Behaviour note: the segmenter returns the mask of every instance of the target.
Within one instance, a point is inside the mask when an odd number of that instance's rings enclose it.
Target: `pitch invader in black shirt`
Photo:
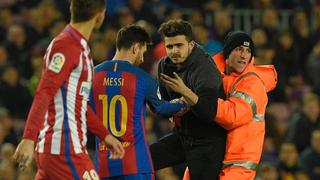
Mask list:
[[[205,180],[203,179],[213,180],[218,179],[219,172],[221,169],[225,151],[226,131],[213,121],[215,117],[217,108],[217,98],[224,96],[222,85],[222,78],[211,57],[202,50],[193,40],[192,29],[191,24],[186,21],[180,20],[171,20],[161,25],[159,31],[162,35],[167,53],[167,56],[160,61],[158,68],[158,72],[160,93],[163,99],[170,100],[181,97],[188,98],[188,102],[192,102],[190,110],[178,118],[174,118],[175,126],[174,131],[170,134],[162,138],[150,147],[155,170],[184,163],[189,167],[191,180]],[[194,96],[189,91],[181,92],[181,95],[174,92],[161,81],[161,74],[166,74],[173,77],[177,74],[188,87],[192,91],[198,96]]]

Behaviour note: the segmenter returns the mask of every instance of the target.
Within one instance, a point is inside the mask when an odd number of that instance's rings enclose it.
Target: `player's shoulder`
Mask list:
[[[104,60],[103,62],[95,66],[94,69],[95,72],[104,71],[108,70],[108,68],[114,66],[114,62],[111,60]]]
[[[128,61],[120,60],[105,60],[104,62],[96,66],[95,66],[94,70],[95,72],[106,71],[113,71],[115,70],[123,72],[131,73],[136,75],[136,77],[142,80],[147,80],[147,81],[151,80],[155,80],[149,73],[142,69],[134,65],[129,63]]]
[[[109,59],[105,60],[100,64],[96,66],[95,65],[95,70],[98,71],[104,71],[112,70],[110,69],[111,67],[113,71],[114,70],[121,71],[131,72],[130,73],[142,74],[146,73],[141,69],[137,67],[136,66],[131,64],[127,61],[123,60],[107,60]]]
[[[143,69],[136,66],[132,66],[134,67],[132,68],[134,71],[140,78],[150,80],[148,79],[153,79],[151,75],[152,74],[150,74]]]
[[[56,36],[53,40],[53,49],[57,49],[66,50],[68,52],[77,51],[81,51],[79,50],[83,48],[82,47],[80,43],[76,41],[66,32],[61,32],[60,34]]]

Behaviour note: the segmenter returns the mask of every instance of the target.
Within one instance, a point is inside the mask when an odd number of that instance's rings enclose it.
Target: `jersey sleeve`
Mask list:
[[[91,107],[91,106],[88,105],[87,118],[87,124],[88,130],[98,137],[102,142],[109,133],[107,129],[108,128],[105,128],[102,122],[95,113]]]
[[[215,118],[217,110],[217,101],[219,96],[220,90],[221,87],[222,89],[222,78],[220,73],[216,67],[212,64],[209,65],[205,64],[200,64],[200,66],[195,69],[193,73],[192,82],[193,91],[198,95],[198,102],[192,107],[192,111],[193,111],[196,116],[197,114],[198,119],[204,122],[209,123]]]
[[[252,78],[245,78],[241,80],[235,89],[235,93],[230,95],[230,97],[226,100],[218,99],[218,109],[215,121],[227,130],[233,129],[248,123],[253,120],[255,114],[253,113],[259,108],[265,108],[267,101],[267,95],[263,84],[260,79],[255,76],[249,76]]]
[[[153,112],[160,115],[165,117],[169,117],[173,115],[178,112],[182,108],[188,107],[186,103],[171,103],[167,101],[163,100],[162,100],[157,81],[150,77],[148,78],[147,79],[147,84],[146,99],[148,104]]]
[[[27,118],[26,125],[24,131],[23,138],[30,139],[36,141],[38,133],[44,122],[46,112],[47,112],[49,104],[52,100],[58,90],[68,78],[72,70],[76,67],[78,58],[80,54],[80,50],[75,47],[67,47],[65,44],[56,42],[58,43],[53,44],[52,49],[48,49],[49,54],[45,54],[49,59],[47,66],[43,64],[44,70],[36,91],[32,105]],[[45,58],[42,63],[47,63]]]

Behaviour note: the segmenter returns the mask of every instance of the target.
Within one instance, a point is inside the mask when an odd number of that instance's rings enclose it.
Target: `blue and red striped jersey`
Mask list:
[[[141,173],[154,173],[153,166],[148,144],[145,135],[146,105],[148,104],[153,112],[166,116],[172,115],[179,111],[181,108],[186,107],[186,103],[172,103],[162,100],[159,91],[157,81],[148,73],[124,60],[107,61],[95,67],[94,72],[94,80],[91,93],[90,102],[93,109],[103,122],[111,134],[118,138],[122,142],[126,152],[124,158],[120,160],[112,160],[108,159],[109,153],[106,147],[101,144],[97,138],[96,149],[97,150],[95,162],[100,178]]]

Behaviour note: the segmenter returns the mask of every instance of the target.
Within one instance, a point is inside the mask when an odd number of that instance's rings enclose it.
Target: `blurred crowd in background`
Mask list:
[[[158,60],[166,54],[164,46],[160,36],[156,31],[161,23],[170,19],[185,19],[193,24],[195,40],[210,54],[214,54],[222,50],[224,37],[230,30],[243,30],[251,34],[256,48],[256,64],[274,64],[278,72],[278,86],[269,96],[266,118],[266,133],[263,154],[256,178],[260,180],[320,180],[320,174],[320,28],[320,0],[314,0],[144,0],[107,0],[107,18],[102,28],[94,34],[90,40],[93,57],[95,65],[105,60],[112,58],[115,52],[115,40],[118,29],[125,25],[135,23],[146,28],[153,38],[153,43],[146,54],[142,68],[154,75],[156,74]],[[26,117],[32,101],[41,73],[42,58],[50,41],[61,31],[69,21],[69,2],[65,0],[0,0],[0,180],[24,180],[33,179],[35,167],[30,168],[24,172],[19,172],[11,157],[17,144],[21,137]],[[146,127],[150,144],[169,132],[173,126],[167,119],[161,119],[150,113],[147,118]],[[157,172],[157,180],[180,180],[185,166],[178,166]],[[89,152],[94,153],[94,137],[88,144]]]

